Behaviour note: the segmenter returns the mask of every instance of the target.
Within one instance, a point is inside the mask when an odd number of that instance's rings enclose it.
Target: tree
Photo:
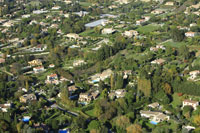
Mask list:
[[[120,73],[119,75],[118,73],[117,78],[115,85],[115,89],[122,89],[124,85],[124,82],[123,77]]]
[[[170,84],[168,83],[164,83],[163,87],[165,92],[168,94],[172,94],[172,89]]]
[[[133,124],[129,126],[126,128],[127,133],[142,133],[142,127],[140,125],[136,124]]]
[[[141,90],[144,94],[144,95],[149,97],[151,94],[151,81],[147,79],[138,79],[138,90]]]
[[[197,116],[194,116],[193,122],[198,126],[200,126],[200,115],[195,115]]]
[[[116,125],[117,126],[121,128],[126,129],[127,126],[131,124],[130,121],[130,119],[126,116],[118,116],[116,119],[115,123]]]
[[[94,129],[100,129],[101,125],[101,123],[100,122],[96,120],[93,120],[89,123],[88,128],[89,130]]]
[[[189,59],[190,55],[189,48],[188,47],[184,45],[185,46],[181,46],[178,50],[178,55],[182,56],[184,59]]]
[[[51,125],[52,123],[52,129],[57,130],[59,128],[58,121],[55,119],[53,119]]]
[[[174,41],[179,42],[183,40],[184,38],[184,32],[181,30],[180,30],[175,27],[174,26],[171,30],[171,36]]]

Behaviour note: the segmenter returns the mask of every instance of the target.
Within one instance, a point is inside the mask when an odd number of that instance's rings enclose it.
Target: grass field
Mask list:
[[[177,42],[169,41],[165,43],[162,44],[166,46],[176,47],[176,48],[180,47],[184,45],[186,45],[186,43],[182,42]]]
[[[87,115],[94,117],[96,117],[95,112],[94,114],[94,109],[90,110],[89,110],[85,112]]]
[[[87,2],[81,2],[79,3],[82,7],[83,6],[87,7],[93,5],[91,3]]]
[[[148,24],[150,25],[142,26],[137,29],[136,30],[141,33],[147,33],[152,32],[160,28],[161,27],[153,24]]]
[[[181,97],[179,97],[177,93],[174,93],[173,96],[173,102],[171,103],[174,108],[175,108],[183,103],[181,101]]]

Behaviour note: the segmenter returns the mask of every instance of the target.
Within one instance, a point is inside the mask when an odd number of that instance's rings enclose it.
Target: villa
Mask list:
[[[198,105],[199,107],[199,102],[197,101],[188,100],[184,100],[183,103],[183,107],[188,106],[194,107],[193,108],[195,111],[197,108]]]

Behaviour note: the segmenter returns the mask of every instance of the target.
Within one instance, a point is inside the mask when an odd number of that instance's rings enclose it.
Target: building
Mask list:
[[[29,49],[28,50],[28,51],[33,52],[42,52],[46,50],[47,48],[47,46],[45,45],[38,45]]]
[[[48,84],[53,84],[58,85],[59,83],[58,77],[57,74],[50,74],[52,75],[48,75],[46,80],[45,83]]]
[[[125,36],[130,38],[134,36],[137,36],[138,34],[138,32],[134,30],[128,30],[130,31],[126,31],[122,34]]]
[[[54,6],[53,8],[52,6],[52,10],[58,10],[62,7],[58,6]]]
[[[1,58],[0,59],[0,64],[1,64],[5,63],[5,59]]]
[[[159,9],[155,9],[157,10],[154,10],[150,13],[155,14],[161,14],[165,12],[166,11]]]
[[[71,93],[76,91],[77,90],[79,89],[74,85],[71,86],[69,86],[68,89],[69,93],[71,94]]]
[[[164,114],[161,112],[147,111],[145,111],[141,110],[140,113],[141,116],[147,118],[148,118],[152,121],[156,123],[157,123],[167,120],[167,121],[171,118],[169,116]]]
[[[102,34],[111,34],[115,32],[115,31],[117,31],[112,28],[105,28],[102,30]]]
[[[105,19],[101,19],[99,20],[85,24],[86,29],[87,28],[91,28],[102,25],[104,26],[104,25],[109,21]]]
[[[87,63],[83,60],[77,60],[73,62],[73,65],[74,67],[86,64]]]
[[[195,79],[199,74],[200,76],[200,71],[199,70],[196,70],[189,72],[190,77],[189,78],[191,79]]]
[[[56,66],[54,64],[50,64],[49,67],[50,68],[54,68]]]
[[[136,25],[140,25],[146,22],[146,20],[145,19],[141,19],[136,21]]]
[[[37,66],[39,67],[34,67],[33,69],[34,73],[38,73],[43,72],[45,71],[44,66]]]
[[[25,103],[26,103],[37,100],[36,96],[33,94],[26,94],[20,97],[20,102]]]
[[[79,35],[75,33],[70,33],[65,36],[68,37],[71,41],[72,39],[76,40],[80,39]]]
[[[161,45],[157,45],[156,47],[150,47],[150,51],[154,51],[155,52],[159,50],[160,49],[165,50],[166,49],[165,46]]]
[[[152,60],[151,64],[156,64],[161,65],[165,63],[165,60],[163,59],[157,59],[153,61]]]
[[[91,102],[91,101],[96,99],[99,95],[100,94],[99,91],[91,91],[84,93],[80,93],[79,97],[79,101],[78,99],[79,103],[80,103],[85,105]]]
[[[195,111],[197,108],[198,105],[199,107],[199,102],[197,101],[188,100],[184,100],[183,103],[183,107],[188,106],[194,107],[193,108]]]
[[[10,103],[6,103],[4,104],[0,104],[0,110],[3,112],[8,112],[8,108],[9,110],[12,106],[12,104]]]
[[[148,107],[153,108],[157,108],[161,105],[157,102],[153,103],[152,103],[148,105]]]
[[[198,35],[198,33],[196,32],[186,32],[185,35],[187,37],[194,37]]]
[[[121,4],[127,4],[131,1],[127,0],[119,0],[117,1]]]
[[[169,6],[173,6],[174,4],[174,2],[166,2],[165,5]]]
[[[126,92],[126,90],[124,89],[119,89],[115,91],[115,94],[117,98],[121,98],[125,96]]]
[[[31,66],[41,66],[42,64],[42,60],[38,59],[34,59],[36,60],[29,61],[28,64]]]

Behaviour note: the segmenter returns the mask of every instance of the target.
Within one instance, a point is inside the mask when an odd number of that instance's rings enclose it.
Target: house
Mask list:
[[[153,108],[157,108],[161,105],[157,102],[153,103],[152,103],[148,105],[148,107]]]
[[[79,103],[80,103],[85,105],[91,102],[91,101],[96,99],[99,95],[100,94],[99,91],[95,91],[91,92],[90,91],[85,93],[80,93],[79,97],[79,101],[78,99]]]
[[[127,4],[131,1],[127,0],[119,0],[117,1],[121,4]]]
[[[24,14],[26,15],[22,15],[22,18],[28,18],[32,15],[28,14]]]
[[[190,130],[195,130],[196,128],[192,126],[188,126],[190,125],[186,126],[182,126],[182,129],[186,129],[186,132],[189,133],[192,131]]]
[[[46,50],[47,48],[47,46],[45,45],[38,45],[29,49],[28,50],[28,51],[33,52],[42,52]]]
[[[117,98],[121,98],[125,96],[126,92],[126,90],[124,89],[119,89],[115,91],[115,92]]]
[[[111,76],[112,72],[113,73],[111,69],[106,69],[108,70],[104,70],[102,73],[98,73],[90,77],[91,79],[92,80],[88,82],[90,83],[95,83],[100,81],[101,79],[102,81]]]
[[[29,61],[28,64],[31,66],[41,66],[42,64],[42,60],[38,59],[34,59],[36,60]]]
[[[49,67],[50,68],[54,68],[56,66],[54,64],[50,64]]]
[[[0,64],[1,64],[5,63],[5,59],[1,58],[0,59]]]
[[[185,35],[187,37],[194,37],[198,35],[198,33],[196,32],[186,32]]]
[[[68,89],[69,93],[75,92],[75,91],[79,89],[74,85],[71,86],[69,86]]]
[[[9,21],[4,23],[3,24],[2,26],[6,27],[10,27],[14,25],[14,22],[13,21]]]
[[[73,66],[76,67],[74,66],[78,66],[86,64],[87,63],[83,60],[77,60],[73,62]]]
[[[45,83],[48,84],[53,84],[58,85],[59,83],[58,77],[57,74],[50,74],[52,75],[48,75],[46,80]]]
[[[142,17],[146,20],[144,21],[149,21],[151,17],[149,16],[144,16]]]
[[[48,11],[41,9],[43,10],[35,10],[34,9],[33,14],[38,14],[47,13]]]
[[[75,14],[81,17],[85,16],[90,13],[85,11],[81,11],[79,12],[75,12]]]
[[[160,49],[165,50],[166,49],[165,46],[161,45],[157,45],[156,47],[150,47],[150,51],[154,51],[154,52],[159,50]]]
[[[167,120],[167,121],[171,118],[169,116],[164,114],[161,112],[147,111],[145,111],[141,110],[140,113],[141,116],[147,118],[148,118],[152,121],[157,124],[157,123]]]
[[[8,108],[9,110],[12,106],[12,104],[10,103],[6,103],[4,104],[0,104],[0,110],[3,112],[8,112]]]
[[[200,71],[199,70],[195,70],[190,72],[189,71],[190,79],[195,79],[200,73]]]
[[[72,39],[76,40],[80,39],[80,36],[78,34],[74,33],[70,33],[65,36],[67,37],[71,40],[74,40]]]
[[[52,10],[58,10],[62,7],[58,6],[54,6],[53,8],[52,6]]]
[[[128,30],[130,31],[126,31],[122,34],[125,36],[129,37],[130,38],[134,36],[137,36],[138,34],[138,32],[134,30]]]
[[[115,31],[117,31],[112,28],[105,28],[102,30],[102,34],[111,34],[115,32]]]
[[[102,25],[105,26],[105,24],[109,21],[105,19],[99,19],[99,20],[85,24],[86,29],[87,28],[91,28]]]
[[[160,9],[156,9],[151,12],[153,14],[161,14],[165,12],[164,10]]]
[[[34,67],[33,69],[34,73],[38,73],[43,72],[45,71],[44,66],[37,66],[39,67]]]
[[[151,64],[156,64],[161,65],[165,63],[165,60],[163,59],[157,59],[153,61],[152,60]]]
[[[24,95],[19,98],[20,100],[20,102],[25,103],[26,103],[37,100],[36,96],[33,94],[26,94]]]
[[[145,22],[147,21],[145,19],[141,19],[136,21],[136,25],[140,25],[144,23]]]
[[[183,107],[188,106],[194,107],[193,108],[195,111],[197,108],[198,105],[199,107],[199,102],[198,101],[194,101],[190,100],[186,99],[188,100],[184,100],[183,103]]]
[[[173,6],[174,4],[174,2],[166,2],[165,5],[169,6]]]

